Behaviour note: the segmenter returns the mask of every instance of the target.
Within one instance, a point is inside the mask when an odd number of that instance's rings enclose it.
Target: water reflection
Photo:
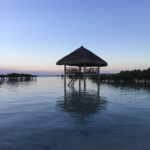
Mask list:
[[[0,85],[1,85],[5,82],[3,80],[0,80]]]
[[[150,92],[150,84],[136,83],[104,83],[102,84],[108,85],[116,89],[117,88],[121,89],[122,90],[142,90]]]
[[[99,96],[99,92],[93,91],[85,91],[87,92],[80,90],[78,91],[74,89],[70,89],[70,90],[64,92],[64,97],[61,99],[57,101],[57,105],[62,108],[67,112],[72,112],[76,113],[80,115],[80,117],[84,118],[84,117],[89,115],[90,114],[96,113],[96,112],[106,108],[107,101],[103,98]]]
[[[14,81],[6,80],[8,81],[2,80],[0,82],[0,86],[3,86],[1,85],[6,84],[10,86],[15,87],[20,86],[20,84],[23,85],[31,85],[29,84],[34,83],[38,80],[32,80],[22,81],[18,80],[20,81]]]

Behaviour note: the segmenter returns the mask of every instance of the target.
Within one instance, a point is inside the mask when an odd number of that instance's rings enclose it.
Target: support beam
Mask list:
[[[81,73],[81,67],[79,67],[79,76]]]
[[[98,70],[97,74],[98,78],[98,82],[100,82],[100,67],[98,65]]]
[[[100,92],[99,94],[100,90],[100,67],[98,65],[98,74],[97,72],[98,80],[98,99],[100,94]]]
[[[64,65],[64,75],[66,75],[66,65]]]
[[[84,93],[86,90],[86,65],[84,63]]]
[[[66,94],[66,65],[64,65],[64,91]]]
[[[81,91],[81,76],[80,78],[81,72],[81,67],[79,67],[79,77],[78,75],[79,79],[79,95]]]

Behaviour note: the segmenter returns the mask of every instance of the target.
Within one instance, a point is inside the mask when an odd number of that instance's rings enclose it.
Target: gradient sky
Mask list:
[[[144,69],[150,67],[150,0],[0,0],[0,73],[19,72],[26,72],[40,74],[55,74],[59,73],[63,70],[63,66],[56,66],[56,61],[76,49],[82,45],[96,54],[108,62],[109,66],[101,69],[101,72],[119,72],[120,70],[133,69]]]

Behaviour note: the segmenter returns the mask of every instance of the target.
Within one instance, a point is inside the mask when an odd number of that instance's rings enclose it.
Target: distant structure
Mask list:
[[[68,84],[68,86],[74,86],[74,82],[78,79],[79,79],[79,89],[80,87],[81,82],[80,81],[80,77],[83,77],[84,79],[84,91],[86,88],[86,77],[92,75],[98,75],[98,79],[99,79],[100,69],[100,67],[103,67],[108,65],[107,62],[102,59],[87,49],[82,46],[81,47],[77,49],[68,55],[59,60],[56,64],[59,65],[64,65],[64,84],[66,89],[66,76],[70,76],[71,77],[71,81]]]
[[[11,74],[4,75],[0,75],[0,82],[5,81],[27,81],[36,80],[37,75],[36,77],[36,75],[26,74],[11,73]]]

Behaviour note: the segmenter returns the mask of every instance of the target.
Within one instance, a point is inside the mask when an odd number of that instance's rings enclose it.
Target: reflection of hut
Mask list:
[[[93,75],[97,74],[99,76],[100,71],[100,67],[102,67],[107,66],[107,62],[105,62],[105,61],[82,46],[81,47],[71,53],[60,60],[55,64],[60,65],[64,65],[64,73],[65,79],[67,74],[68,75],[72,76],[72,78],[68,85],[74,85],[75,80],[81,76],[84,76],[84,85],[86,85],[86,80],[85,80],[87,75]],[[66,86],[66,78],[65,80],[65,84]],[[66,67],[69,66],[71,67]]]
[[[59,100],[57,101],[57,105],[63,108],[68,112],[72,112],[77,113],[83,117],[93,113],[95,113],[99,110],[101,109],[105,109],[106,105],[106,103],[107,101],[97,95],[97,91],[96,93],[94,92],[90,93],[86,92],[87,93],[80,91],[81,92],[75,91],[69,91],[71,92],[66,92],[63,100]]]

